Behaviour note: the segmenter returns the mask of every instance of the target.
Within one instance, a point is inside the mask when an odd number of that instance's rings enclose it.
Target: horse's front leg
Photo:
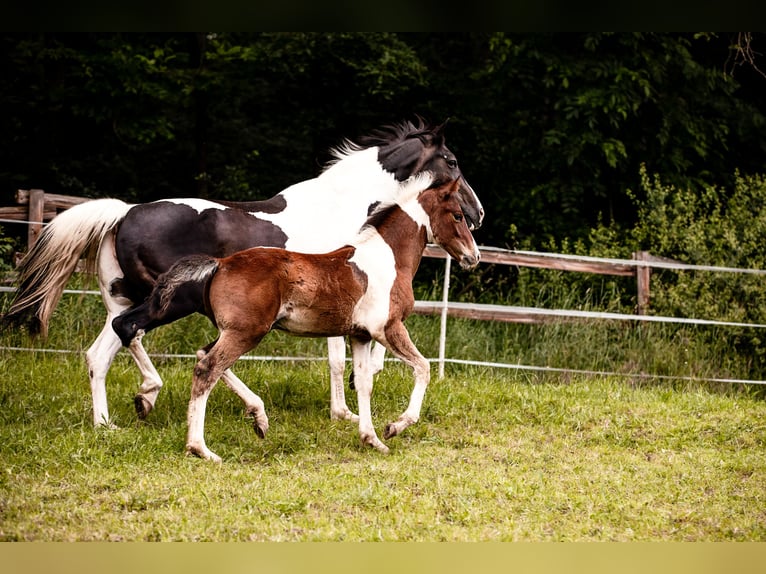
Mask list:
[[[159,393],[163,385],[162,379],[153,364],[142,344],[142,339],[145,334],[144,330],[140,329],[136,334],[129,344],[128,349],[140,371],[142,376],[142,383],[137,394],[134,398],[134,406],[138,416],[141,419],[145,419],[154,408]]]
[[[346,345],[344,337],[332,337],[327,339],[330,370],[331,393],[330,398],[330,416],[332,420],[341,420],[358,421],[359,417],[350,410],[346,403],[345,393],[343,379],[344,378]]]
[[[371,400],[373,381],[372,369],[370,362],[370,341],[357,339],[352,336],[351,343],[355,377],[355,387],[357,392],[359,415],[359,428],[360,438],[363,444],[368,445],[384,453],[388,453],[389,449],[378,437],[375,431],[371,415]]]
[[[430,380],[430,365],[414,345],[403,323],[398,322],[386,328],[386,344],[393,354],[413,369],[414,377],[414,386],[407,409],[397,420],[386,425],[383,436],[387,439],[397,435],[419,420],[421,410],[426,390]]]

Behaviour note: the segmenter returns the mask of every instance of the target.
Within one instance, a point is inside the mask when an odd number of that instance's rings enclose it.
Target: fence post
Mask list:
[[[31,189],[29,192],[29,197],[28,218],[29,222],[28,229],[28,251],[34,245],[41,232],[44,219],[44,212],[45,194],[43,190],[37,189]]]
[[[650,280],[651,268],[648,266],[636,266],[637,292],[637,315],[646,315],[648,310],[650,297]],[[633,259],[639,261],[649,261],[650,257],[649,252],[645,251],[633,252]]]
[[[447,253],[445,267],[445,273],[443,287],[443,293],[440,330],[439,343],[438,374],[439,379],[444,377],[445,354],[446,344],[446,332],[448,313],[449,290],[450,284],[451,262],[451,257]]]

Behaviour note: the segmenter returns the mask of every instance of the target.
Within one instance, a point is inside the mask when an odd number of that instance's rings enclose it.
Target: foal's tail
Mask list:
[[[73,273],[80,258],[85,257],[86,271],[93,273],[98,249],[105,236],[118,225],[132,205],[116,199],[98,199],[79,204],[63,212],[52,220],[43,230],[35,244],[20,262],[18,268],[18,289],[7,314],[2,317],[0,326],[13,325],[26,325],[31,335],[47,336],[50,318],[62,295],[65,285]]]
[[[160,275],[148,299],[150,311],[153,315],[161,315],[167,313],[177,293],[191,289],[195,292],[206,292],[210,280],[218,269],[218,260],[211,256],[199,254],[184,257],[176,262],[164,273]]]

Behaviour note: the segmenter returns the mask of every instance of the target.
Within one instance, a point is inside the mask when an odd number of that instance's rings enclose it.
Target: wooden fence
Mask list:
[[[632,259],[610,259],[562,254],[526,252],[489,247],[480,247],[482,263],[511,265],[620,276],[636,277],[637,301],[636,313],[631,315],[559,309],[548,309],[455,302],[449,301],[450,257],[438,246],[428,245],[424,253],[426,257],[445,259],[445,267],[443,297],[441,301],[416,301],[414,312],[423,315],[441,315],[441,330],[439,344],[439,377],[444,373],[447,317],[522,323],[537,323],[575,319],[595,319],[649,321],[757,328],[766,329],[766,325],[700,319],[654,316],[647,313],[649,307],[651,268],[742,273],[766,275],[766,270],[733,268],[685,264],[664,258],[655,257],[644,251],[635,252]],[[19,190],[16,194],[17,207],[0,207],[0,222],[9,221],[29,224],[28,248],[36,241],[45,222],[54,218],[59,211],[90,200],[86,198],[46,193],[42,190]],[[766,381],[738,381],[765,384]],[[3,292],[11,288],[0,288]]]
[[[574,259],[568,256],[527,253],[488,247],[481,247],[481,262],[611,275],[636,277],[637,287],[637,315],[647,315],[650,298],[650,266],[615,262],[600,261],[595,258],[582,258]],[[89,200],[89,198],[47,193],[40,189],[18,190],[15,197],[17,206],[0,207],[0,219],[28,223],[27,249],[34,245],[45,222],[53,219],[58,212]],[[542,322],[551,319],[546,315],[516,307],[481,305],[468,306],[459,304],[446,305],[442,302],[418,301],[414,312],[420,314],[439,314],[445,311],[449,316],[462,318],[524,323]],[[424,257],[440,258],[449,260],[446,253],[437,246],[427,246]],[[651,256],[648,252],[640,251],[633,254],[634,261],[653,262],[662,260]],[[445,281],[449,280],[449,271],[446,272]],[[448,283],[445,287],[445,295],[448,291]]]
[[[44,222],[53,219],[59,211],[87,201],[89,198],[71,196],[47,193],[39,189],[17,190],[15,197],[18,206],[0,207],[0,220],[16,221],[28,224],[28,234],[27,245],[29,249],[35,243],[42,229]]]

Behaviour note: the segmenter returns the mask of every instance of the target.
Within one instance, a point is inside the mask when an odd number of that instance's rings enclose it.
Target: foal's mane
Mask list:
[[[366,135],[360,137],[355,141],[346,139],[338,146],[330,150],[330,154],[335,158],[329,163],[328,167],[356,152],[378,146],[382,147],[396,143],[402,142],[411,137],[416,137],[433,132],[436,127],[429,124],[421,117],[417,116],[416,123],[407,120],[394,124],[383,126]]]

